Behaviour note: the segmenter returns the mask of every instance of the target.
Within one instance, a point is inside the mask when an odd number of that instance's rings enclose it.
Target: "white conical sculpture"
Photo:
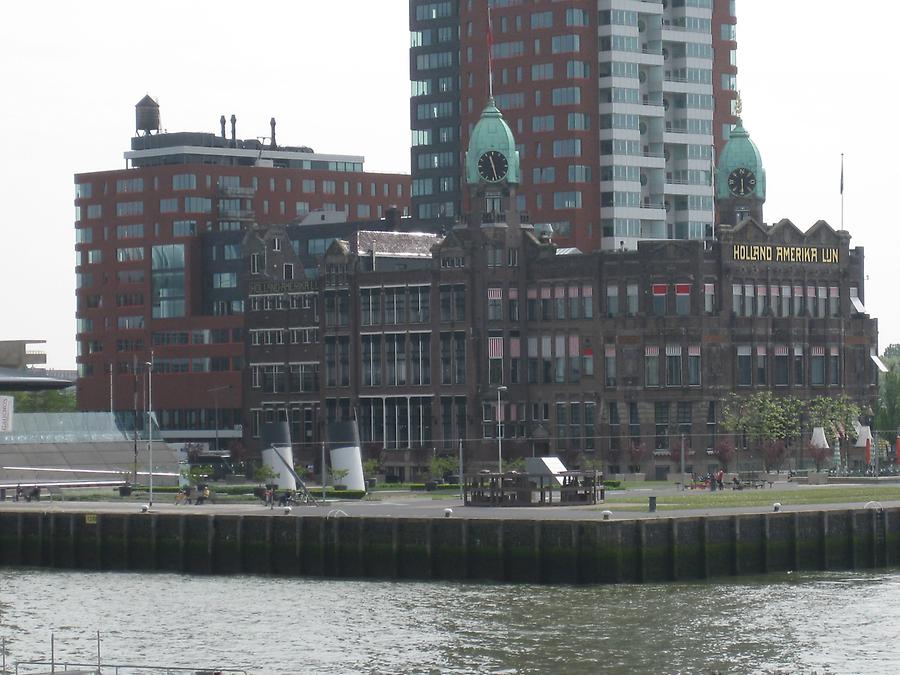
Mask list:
[[[810,444],[815,447],[822,448],[830,448],[826,438],[824,427],[819,426],[813,428],[811,440]]]
[[[872,434],[869,426],[860,426],[859,433],[857,439],[855,443],[855,447],[860,448],[865,448],[868,442],[872,442],[873,440]]]

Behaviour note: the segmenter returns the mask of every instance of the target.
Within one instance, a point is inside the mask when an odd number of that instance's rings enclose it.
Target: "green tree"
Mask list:
[[[262,464],[254,470],[254,479],[261,484],[268,484],[272,482],[281,475],[276,472],[269,466],[265,464]]]
[[[363,462],[363,474],[368,478],[374,478],[376,474],[380,472],[381,468],[381,461],[377,458],[371,458]]]
[[[452,473],[458,469],[458,461],[455,457],[448,455],[438,456],[440,455],[433,455],[429,463],[429,473],[432,480],[437,481],[442,481],[445,476]]]
[[[74,391],[63,390],[57,391],[11,392],[7,395],[14,396],[14,412],[24,413],[45,412],[49,413],[64,412],[76,412],[76,399]]]
[[[771,391],[763,391],[744,397],[732,393],[723,406],[721,421],[722,428],[726,431],[745,435],[752,448],[761,450],[768,444],[776,441],[787,442],[799,436],[800,432],[800,414],[803,406],[798,399],[792,396],[775,396]]]
[[[851,435],[860,415],[860,407],[851,399],[845,395],[837,397],[819,396],[807,402],[806,409],[811,427],[823,427],[827,439],[837,439],[841,447]]]
[[[897,435],[896,431],[900,426],[900,367],[895,367],[881,378],[879,395],[876,406],[875,421],[875,426],[879,433],[889,441],[892,446],[895,442]],[[890,346],[900,348],[899,344]]]

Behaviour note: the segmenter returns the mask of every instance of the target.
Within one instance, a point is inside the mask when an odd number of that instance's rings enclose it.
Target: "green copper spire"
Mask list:
[[[520,184],[520,173],[519,156],[512,131],[495,105],[493,98],[490,98],[473,130],[466,155],[466,182],[471,185],[476,185],[482,182],[495,182],[484,178],[496,178],[497,174],[492,173],[495,169],[502,174],[496,160],[489,171],[479,171],[479,161],[487,152],[500,153],[505,158],[507,165],[506,173],[501,182],[512,184]],[[495,154],[491,156],[497,159]]]
[[[721,200],[737,197],[754,198],[764,202],[766,195],[766,180],[765,171],[759,151],[742,124],[739,118],[737,124],[732,128],[729,139],[721,154],[716,172],[716,199]]]

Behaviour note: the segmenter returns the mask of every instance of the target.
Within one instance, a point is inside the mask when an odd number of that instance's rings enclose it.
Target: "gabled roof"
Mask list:
[[[360,231],[355,234],[351,241],[351,247],[357,255],[369,255],[391,257],[407,257],[432,258],[431,248],[442,239],[439,235],[427,233],[417,233],[386,231]]]

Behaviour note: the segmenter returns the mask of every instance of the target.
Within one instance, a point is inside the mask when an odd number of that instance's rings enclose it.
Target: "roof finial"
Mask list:
[[[742,114],[742,110],[743,108],[741,95],[740,90],[737,90],[736,95],[734,108],[736,117],[740,118]]]

